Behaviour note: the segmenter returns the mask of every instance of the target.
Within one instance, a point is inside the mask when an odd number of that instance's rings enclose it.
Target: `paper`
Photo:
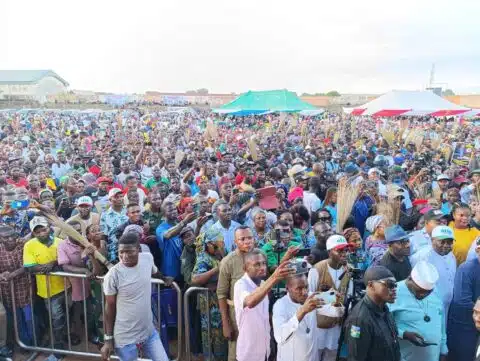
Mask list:
[[[276,209],[280,206],[280,204],[277,197],[276,196],[276,187],[272,186],[268,187],[264,188],[258,189],[259,194],[260,192],[261,197],[259,201],[259,206],[263,209],[267,210]]]
[[[249,148],[250,153],[253,161],[257,161],[258,160],[258,156],[256,147],[256,143],[253,137],[251,137],[248,141],[247,143]]]
[[[185,155],[185,153],[181,150],[177,150],[175,154],[175,164],[178,169]]]

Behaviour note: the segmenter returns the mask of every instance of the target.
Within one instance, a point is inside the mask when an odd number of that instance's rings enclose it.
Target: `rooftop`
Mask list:
[[[39,81],[43,78],[48,76],[53,77],[57,79],[62,82],[64,86],[70,85],[62,78],[52,70],[0,70],[0,84],[30,84],[35,83]]]

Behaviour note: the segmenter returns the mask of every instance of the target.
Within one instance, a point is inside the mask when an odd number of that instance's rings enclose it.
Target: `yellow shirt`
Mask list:
[[[63,240],[55,237],[53,243],[49,246],[42,243],[36,238],[31,239],[25,244],[23,254],[24,267],[30,267],[49,263],[53,261],[57,260],[57,246]],[[60,293],[64,290],[64,281],[62,277],[56,276],[49,276],[50,293],[47,292],[47,275],[36,275],[37,293],[41,298],[49,298]]]
[[[457,266],[461,264],[466,260],[468,252],[471,246],[473,241],[480,235],[480,231],[476,228],[472,227],[464,229],[458,229],[454,227],[454,222],[449,223],[449,227],[453,230],[455,239],[453,246],[453,253],[457,261]]]

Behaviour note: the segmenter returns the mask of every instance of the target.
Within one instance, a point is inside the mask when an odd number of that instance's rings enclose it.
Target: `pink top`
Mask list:
[[[234,286],[234,297],[235,315],[238,327],[239,333],[237,340],[236,357],[237,361],[263,361],[268,358],[270,351],[270,334],[269,311],[269,301],[267,295],[255,308],[248,308],[243,306],[245,298],[253,292],[258,287],[245,272],[244,276],[237,281]]]
[[[81,257],[82,251],[82,247],[74,244],[67,239],[58,244],[57,250],[58,264],[61,265],[69,264],[74,266],[86,268],[86,265],[83,261]],[[90,281],[83,278],[70,277],[70,282],[72,286],[72,301],[82,301],[90,295]],[[82,280],[83,280],[85,292],[83,294],[82,287]]]

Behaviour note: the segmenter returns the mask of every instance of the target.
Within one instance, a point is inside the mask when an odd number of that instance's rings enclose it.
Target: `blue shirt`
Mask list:
[[[162,253],[161,266],[161,271],[164,276],[172,277],[176,280],[181,277],[181,263],[180,258],[182,253],[183,247],[183,243],[179,235],[174,236],[168,239],[164,239],[164,234],[171,228],[175,226],[168,223],[164,221],[157,227],[156,232],[157,244]]]
[[[221,221],[218,221],[212,226],[213,230],[219,231],[223,236],[225,248],[226,253],[229,253],[235,249],[235,244],[234,240],[235,240],[234,234],[236,229],[240,226],[240,224],[232,220],[229,228],[228,229],[224,228],[220,222]]]
[[[397,293],[397,298],[395,303],[388,305],[397,325],[399,336],[402,337],[405,331],[415,332],[421,335],[426,341],[438,344],[426,347],[415,346],[408,340],[400,339],[399,343],[402,359],[402,361],[438,361],[441,353],[444,355],[448,353],[446,332],[443,303],[438,295],[435,291],[422,300],[418,300],[408,289],[405,281],[398,282]],[[430,316],[430,321],[426,323],[423,317]]]

